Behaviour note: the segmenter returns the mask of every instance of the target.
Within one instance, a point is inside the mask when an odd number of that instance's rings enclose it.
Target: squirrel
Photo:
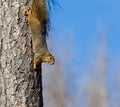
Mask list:
[[[32,44],[34,56],[34,69],[36,69],[41,63],[46,62],[49,64],[54,64],[55,62],[54,56],[52,56],[48,49],[46,39],[47,31],[48,27],[47,29],[48,21],[48,13],[47,6],[45,0],[32,0],[32,2],[30,8],[31,9],[25,9],[23,12],[25,16],[27,16],[28,23],[30,27],[30,29],[32,36]]]

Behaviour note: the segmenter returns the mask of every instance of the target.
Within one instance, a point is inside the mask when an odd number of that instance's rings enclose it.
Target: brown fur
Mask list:
[[[46,38],[45,39],[46,34],[46,30],[47,30],[46,26],[48,18],[48,16],[46,4],[42,4],[41,1],[41,0],[32,0],[31,11],[30,11],[26,9],[23,12],[27,17],[30,28],[32,35],[32,43],[34,55],[34,68],[35,68],[41,64],[42,62],[46,62],[50,64],[54,64],[55,60],[53,56],[50,53],[47,47]],[[43,1],[45,0],[42,0]]]

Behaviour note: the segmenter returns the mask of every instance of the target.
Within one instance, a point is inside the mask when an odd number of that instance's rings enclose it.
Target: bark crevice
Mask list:
[[[33,55],[31,41],[31,34],[30,36],[28,25],[25,19],[25,17],[22,13],[23,9],[28,5],[28,0],[1,0],[0,3],[0,107],[43,107],[42,90],[42,84],[41,67],[35,71],[33,69]]]

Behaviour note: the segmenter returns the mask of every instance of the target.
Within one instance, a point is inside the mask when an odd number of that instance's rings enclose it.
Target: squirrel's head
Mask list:
[[[46,53],[43,58],[43,62],[47,62],[47,63],[52,65],[53,64],[55,63],[55,59],[54,58],[50,53]]]

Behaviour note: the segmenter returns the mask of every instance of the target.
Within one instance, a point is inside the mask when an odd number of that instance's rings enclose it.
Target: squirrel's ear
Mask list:
[[[50,53],[46,53],[45,57],[46,56],[50,56]]]

